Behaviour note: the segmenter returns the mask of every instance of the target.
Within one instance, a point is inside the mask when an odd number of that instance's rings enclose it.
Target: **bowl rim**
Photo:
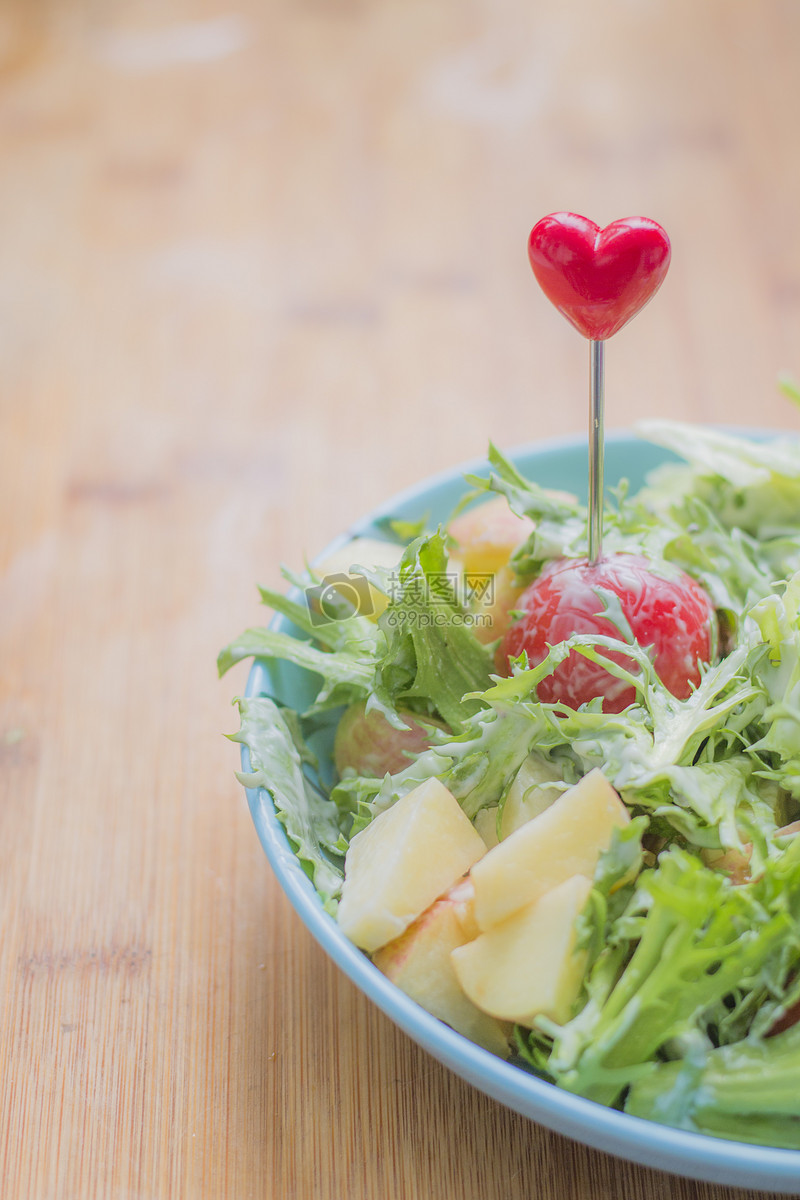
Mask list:
[[[268,793],[263,789],[245,788],[253,822],[271,867],[294,910],[334,963],[397,1025],[431,1055],[481,1091],[520,1114],[574,1140],[631,1162],[699,1180],[754,1190],[770,1190],[796,1195],[800,1193],[800,1151],[739,1142],[674,1128],[613,1109],[565,1091],[478,1046],[424,1010],[387,979],[358,948],[345,938],[334,919],[325,911],[313,885],[294,854]],[[356,522],[331,542],[314,560],[323,559],[356,537],[375,530],[376,524],[402,507],[418,502],[437,489],[457,483],[465,475],[488,469],[487,457],[479,457],[439,472],[399,492]],[[503,452],[516,463],[586,450],[586,436],[571,435],[526,443]],[[244,695],[248,699],[269,691],[270,676],[268,664],[258,658],[251,666]],[[629,429],[607,433],[606,444],[624,449],[642,444],[642,439]],[[786,435],[787,431],[718,426],[714,427],[760,440]],[[270,628],[292,629],[287,619],[279,616],[270,621]],[[241,746],[242,770],[251,770],[246,746]],[[664,450],[664,461],[681,460]]]

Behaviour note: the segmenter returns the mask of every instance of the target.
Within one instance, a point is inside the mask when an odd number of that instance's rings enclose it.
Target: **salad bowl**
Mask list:
[[[249,808],[260,840],[277,879],[295,911],[331,959],[392,1021],[431,1055],[476,1088],[529,1119],[587,1145],[643,1165],[710,1182],[790,1194],[800,1194],[800,1151],[747,1144],[669,1127],[610,1108],[564,1090],[470,1042],[417,1005],[383,975],[360,950],[345,937],[334,918],[329,915],[290,844],[266,789],[247,787]],[[418,522],[427,516],[432,524],[446,520],[468,488],[463,477],[486,471],[487,463],[480,459],[441,474],[399,495],[356,524],[324,552],[324,559],[356,537],[383,537],[388,521]],[[562,489],[586,497],[586,440],[570,438],[523,446],[510,455],[518,469],[544,487]],[[246,697],[265,695],[300,711],[314,699],[313,676],[286,661],[256,659],[248,677]],[[608,487],[625,478],[633,490],[643,484],[651,469],[676,458],[670,452],[625,432],[607,437],[605,473]],[[329,741],[316,746],[324,768],[332,752],[332,731]],[[270,628],[293,633],[289,620],[277,616]],[[242,746],[242,768],[250,771],[248,748]],[[747,435],[758,440],[772,435],[749,430]]]

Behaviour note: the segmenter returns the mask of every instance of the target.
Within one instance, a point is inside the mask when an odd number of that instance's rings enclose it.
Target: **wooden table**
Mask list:
[[[782,368],[800,374],[799,7],[784,0],[580,4],[516,0],[121,0],[110,6],[82,0],[7,0],[0,10],[0,898],[3,922],[0,949],[0,1192],[5,1200],[267,1197],[283,1200],[558,1200],[735,1196],[734,1191],[676,1179],[584,1149],[497,1106],[429,1059],[339,975],[300,924],[271,876],[236,781],[231,697],[245,685],[245,665],[219,684],[214,655],[241,628],[264,619],[255,591],[400,487],[483,452],[489,436],[503,446],[584,429],[587,350],[537,292],[524,247],[532,221],[555,208],[572,208],[604,222],[639,211],[661,220],[673,237],[673,268],[655,303],[608,347],[608,426],[626,426],[642,414],[800,428],[775,382]]]

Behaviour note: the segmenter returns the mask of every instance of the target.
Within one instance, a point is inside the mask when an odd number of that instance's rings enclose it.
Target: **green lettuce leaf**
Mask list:
[[[319,676],[321,681],[319,693],[311,710],[316,712],[352,703],[369,695],[374,676],[374,670],[368,659],[350,651],[330,652],[284,632],[264,628],[247,629],[221,652],[218,661],[218,669],[221,676],[237,662],[248,657],[284,660]]]
[[[796,1023],[773,1037],[754,1037],[714,1048],[705,1047],[680,1060],[656,1062],[633,1083],[625,1103],[625,1112],[679,1128],[743,1142],[796,1149],[800,1146],[800,1023]]]
[[[386,573],[368,572],[366,576],[389,595],[389,602],[378,623],[385,640],[385,649],[376,662],[373,692],[374,702],[389,708],[402,704],[442,718],[455,733],[462,729],[467,718],[480,707],[480,700],[464,696],[483,691],[489,683],[493,662],[490,651],[479,642],[470,626],[470,616],[460,605],[455,591],[457,575],[449,571],[446,537],[440,532],[414,540],[404,553],[395,577],[390,581]]]
[[[230,740],[246,745],[249,752],[251,771],[237,773],[237,778],[246,788],[263,788],[272,798],[277,818],[282,824],[303,868],[312,880],[327,910],[334,913],[342,882],[342,831],[337,807],[306,774],[302,766],[314,761],[308,748],[298,748],[299,733],[297,726],[292,729],[273,700],[265,697],[248,699],[237,699],[241,722],[240,729]]]
[[[774,879],[738,887],[675,846],[661,855],[657,867],[641,874],[631,908],[620,917],[621,931],[612,931],[587,980],[588,1001],[582,1011],[562,1028],[542,1019],[536,1024],[554,1039],[547,1069],[561,1087],[609,1105],[617,1103],[627,1087],[648,1074],[656,1057],[678,1042],[690,1047],[710,1046],[710,1029],[719,1019],[720,1005],[729,994],[757,989],[780,962],[784,974],[800,956],[800,931],[796,910],[800,894],[800,853],[790,851],[781,866],[768,865],[766,873],[780,874],[781,889],[774,890]]]

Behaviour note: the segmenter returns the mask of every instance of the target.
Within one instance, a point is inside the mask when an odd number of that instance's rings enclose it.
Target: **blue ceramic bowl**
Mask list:
[[[483,1092],[528,1118],[588,1145],[638,1163],[706,1181],[800,1195],[800,1152],[749,1145],[676,1130],[613,1110],[561,1090],[478,1047],[424,1011],[384,977],[359,950],[341,934],[335,921],[324,911],[311,884],[291,850],[267,792],[248,790],[249,806],[260,840],[281,886],[301,919],[335,963],[402,1029],[433,1056]],[[447,518],[466,488],[464,474],[487,471],[486,461],[475,461],[438,476],[397,497],[357,524],[327,549],[326,555],[355,536],[381,536],[381,524],[387,517],[414,520],[429,514],[433,521]],[[545,486],[586,494],[587,450],[583,439],[567,439],[526,446],[511,455],[523,473]],[[638,488],[651,468],[675,457],[630,435],[616,434],[606,439],[606,485],[625,477]],[[266,692],[300,709],[311,702],[314,682],[303,672],[284,663],[255,662],[248,681],[247,696]],[[272,627],[292,628],[280,618]],[[246,748],[243,756],[244,770],[249,769]]]

